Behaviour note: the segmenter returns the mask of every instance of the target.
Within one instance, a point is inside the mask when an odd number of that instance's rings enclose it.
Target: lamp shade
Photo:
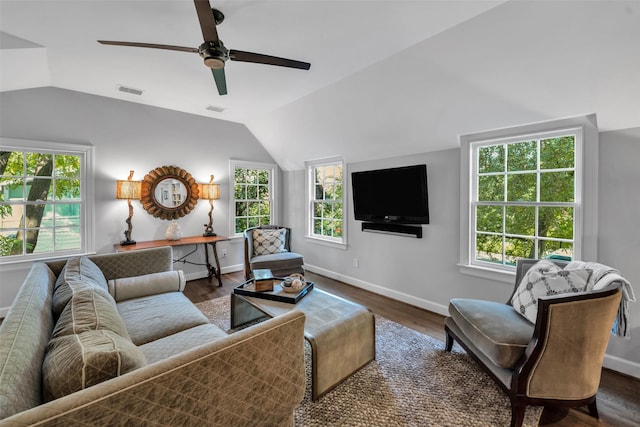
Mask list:
[[[199,190],[199,198],[207,200],[214,200],[219,199],[220,195],[219,186],[218,184],[213,184],[209,183],[207,184],[198,184]]]
[[[141,181],[118,180],[116,188],[116,199],[141,199]]]

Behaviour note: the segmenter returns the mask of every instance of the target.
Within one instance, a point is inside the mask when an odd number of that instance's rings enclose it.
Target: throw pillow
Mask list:
[[[137,369],[146,365],[146,360],[142,352],[130,341],[111,331],[101,330],[93,330],[79,334],[67,335],[52,339],[49,343],[43,364],[43,384],[45,399],[47,401],[59,398]]]
[[[592,271],[588,269],[569,270],[561,268],[552,262],[547,260],[541,260],[530,268],[522,279],[517,289],[512,298],[511,303],[514,309],[521,315],[533,323],[536,322],[538,306],[537,307],[538,297],[545,296],[586,291]]]
[[[180,291],[184,291],[186,280],[182,270],[172,270],[161,272],[124,278],[112,279],[108,280],[109,292],[117,302],[159,293]]]
[[[116,307],[115,302],[109,294],[105,295],[103,290],[98,288],[85,288],[75,292],[70,300],[62,312],[56,324],[52,333],[52,338],[55,338],[66,335],[79,334],[83,332],[94,330],[108,330],[130,340],[130,337],[123,320]]]
[[[285,245],[286,230],[284,227],[279,229],[259,229],[253,230],[253,256],[286,252]]]
[[[68,260],[56,281],[53,294],[52,308],[55,316],[59,316],[75,291],[86,288],[102,288],[108,295],[108,285],[103,273],[88,257],[73,257]]]

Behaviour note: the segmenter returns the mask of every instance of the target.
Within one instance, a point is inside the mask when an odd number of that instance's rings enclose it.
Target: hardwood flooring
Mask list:
[[[539,426],[567,427],[586,426],[625,427],[640,426],[640,380],[605,369],[603,369],[599,392],[597,397],[600,420],[589,417],[586,407],[577,409],[545,408]],[[423,333],[444,341],[443,316],[351,286],[329,278],[311,273],[307,273],[307,277],[319,288],[368,307],[375,313]],[[189,281],[184,292],[194,303],[230,294],[235,286],[243,282],[244,278],[241,272],[222,275],[223,287],[217,287],[216,281],[209,283],[207,279]]]

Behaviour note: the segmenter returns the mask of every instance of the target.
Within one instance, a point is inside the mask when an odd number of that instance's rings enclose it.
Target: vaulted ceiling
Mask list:
[[[229,95],[218,96],[211,73],[196,54],[150,49],[99,45],[97,39],[130,41],[196,47],[203,41],[193,1],[118,1],[114,0],[62,1],[0,0],[1,91],[51,86],[156,106],[245,124],[284,169],[302,169],[304,161],[342,154],[348,162],[374,159],[456,147],[459,134],[593,112],[603,130],[640,127],[640,1],[500,1],[362,0],[340,1],[306,0],[210,1],[227,16],[217,29],[226,47],[311,62],[310,71],[230,61],[225,65]],[[118,85],[142,90],[142,96],[116,90]],[[225,111],[208,111],[209,106]]]

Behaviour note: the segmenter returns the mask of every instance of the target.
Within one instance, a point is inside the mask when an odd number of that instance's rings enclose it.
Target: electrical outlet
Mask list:
[[[227,256],[227,249],[223,249],[222,252],[222,258],[226,258]]]
[[[359,266],[359,259],[357,258],[353,258],[353,266],[354,268],[358,268]]]

